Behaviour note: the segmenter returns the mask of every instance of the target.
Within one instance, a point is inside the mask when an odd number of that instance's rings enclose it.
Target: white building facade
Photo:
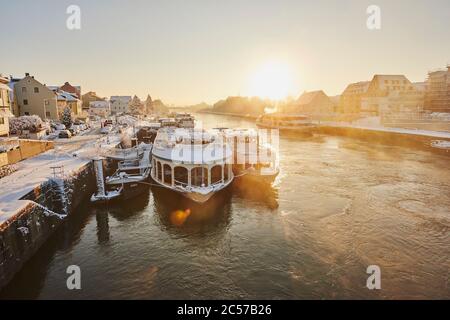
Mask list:
[[[111,109],[110,102],[108,101],[93,101],[89,103],[89,108],[88,112],[90,116],[94,116],[105,117],[109,116],[111,113]]]
[[[129,112],[129,103],[131,102],[132,98],[131,96],[111,96],[110,99],[111,113],[114,114],[126,113]]]

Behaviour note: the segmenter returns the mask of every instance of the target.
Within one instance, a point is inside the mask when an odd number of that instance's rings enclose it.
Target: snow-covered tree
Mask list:
[[[11,134],[15,134],[19,133],[24,130],[28,130],[33,133],[38,131],[42,129],[44,127],[44,123],[40,117],[36,115],[30,115],[32,116],[27,116],[13,117],[9,118],[9,122],[10,132]]]
[[[73,122],[72,115],[72,111],[70,107],[66,107],[63,111],[62,115],[61,116],[61,122],[67,127],[65,128],[70,128]]]
[[[150,95],[148,95],[146,100],[145,103],[145,110],[147,114],[149,114],[153,113],[153,103],[152,99]]]
[[[135,95],[129,104],[129,112],[132,114],[143,114],[144,112],[144,106],[140,99]]]

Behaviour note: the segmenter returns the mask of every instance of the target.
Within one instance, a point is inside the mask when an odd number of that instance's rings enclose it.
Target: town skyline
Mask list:
[[[273,92],[272,96],[288,95],[297,98],[304,91],[322,90],[329,96],[340,95],[348,84],[360,81],[370,81],[375,74],[405,75],[412,83],[425,81],[427,73],[449,63],[450,43],[442,41],[449,26],[448,3],[440,0],[440,5],[430,6],[424,1],[398,1],[394,3],[380,0],[377,4],[381,9],[381,29],[369,30],[366,25],[368,1],[348,1],[337,4],[311,4],[288,1],[277,3],[258,2],[258,11],[254,12],[254,3],[221,3],[219,8],[200,1],[193,1],[188,4],[175,3],[159,4],[140,2],[118,6],[80,1],[76,4],[81,8],[81,30],[66,29],[66,9],[71,3],[63,1],[56,3],[42,1],[38,3],[24,1],[20,3],[8,3],[4,8],[7,25],[11,25],[10,17],[14,17],[17,27],[9,29],[8,38],[11,49],[17,55],[16,59],[0,59],[10,62],[0,69],[6,75],[21,77],[28,72],[47,85],[62,85],[65,81],[82,86],[84,92],[93,91],[102,96],[123,95],[137,95],[143,99],[148,94],[169,104],[180,106],[204,102],[211,104],[229,96],[261,96],[271,83],[261,85],[253,91],[255,74],[272,75],[271,71],[260,73],[268,63],[279,64],[290,73],[282,92]],[[20,50],[25,44],[33,49],[34,59],[29,59],[27,50]],[[44,22],[40,18],[44,13],[55,17]],[[419,23],[428,20],[431,15],[432,23]]]

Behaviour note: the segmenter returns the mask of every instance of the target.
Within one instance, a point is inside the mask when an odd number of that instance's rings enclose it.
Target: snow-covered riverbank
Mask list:
[[[6,221],[23,207],[25,201],[20,199],[44,182],[53,177],[53,171],[52,167],[61,167],[66,176],[86,165],[91,159],[102,151],[113,148],[119,144],[121,137],[118,135],[109,136],[95,135],[77,136],[71,139],[67,139],[57,140],[54,149],[41,154],[35,157],[16,163],[17,171],[1,179],[0,190],[0,224]]]

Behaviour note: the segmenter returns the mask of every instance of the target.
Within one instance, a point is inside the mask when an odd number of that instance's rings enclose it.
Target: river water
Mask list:
[[[272,188],[232,189],[219,195],[204,207],[195,206],[169,193],[152,187],[146,195],[128,202],[102,207],[95,207],[86,202],[77,211],[34,256],[0,294],[0,298],[65,299],[133,298],[154,299],[238,298],[257,299],[408,298],[450,298],[449,274],[450,264],[450,158],[412,149],[370,143],[342,137],[317,136],[306,139],[280,137],[280,174]],[[196,115],[208,127],[254,127],[253,123],[236,118],[211,115]],[[66,267],[77,264],[81,269],[81,290],[68,290],[66,286]],[[378,265],[381,270],[381,290],[367,290],[368,265]],[[181,210],[185,210],[191,208],[191,214],[186,217]]]

